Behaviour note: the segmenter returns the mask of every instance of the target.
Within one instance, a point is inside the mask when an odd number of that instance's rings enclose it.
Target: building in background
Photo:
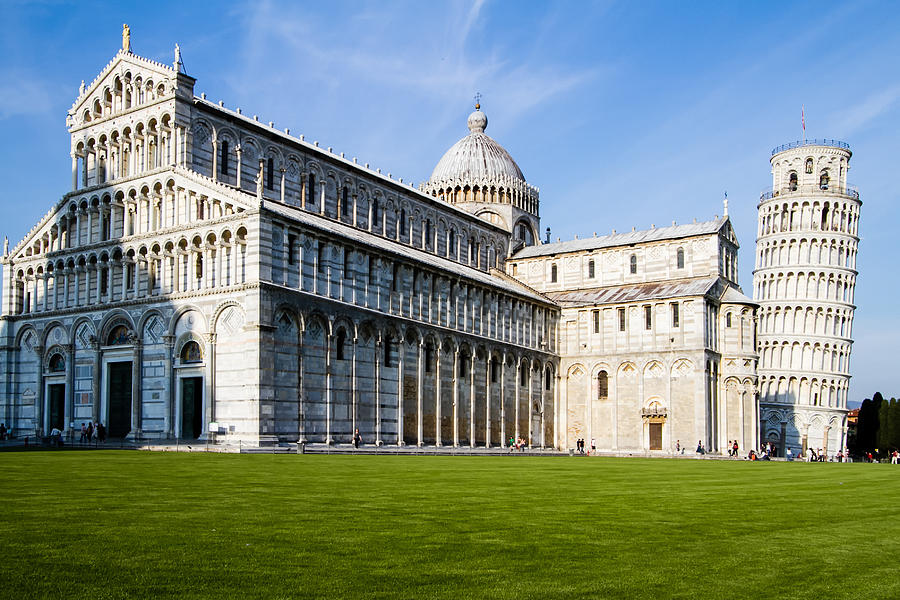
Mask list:
[[[805,450],[809,446],[831,454],[847,446],[847,404],[849,385],[859,220],[861,203],[857,190],[847,183],[851,152],[847,144],[832,140],[806,140],[774,148],[771,158],[773,187],[762,194],[758,208],[759,215],[754,278],[754,296],[760,306],[758,331],[760,403],[762,440]]]
[[[16,436],[44,434],[54,427],[71,431],[88,421],[106,422],[111,436],[132,439],[202,439],[250,444],[350,442],[356,428],[368,444],[492,447],[523,437],[533,446],[566,448],[582,438],[602,451],[669,453],[677,446],[723,453],[736,440],[742,450],[792,435],[830,435],[832,451],[843,444],[858,200],[844,184],[849,151],[833,145],[790,148],[773,156],[777,189],[762,200],[755,289],[763,311],[757,340],[757,304],[742,294],[738,281],[738,243],[727,214],[708,221],[557,243],[540,243],[539,193],[506,150],[486,134],[487,118],[478,105],[467,121],[469,132],[448,150],[419,189],[335,152],[194,94],[195,80],[183,72],[178,53],[171,67],[138,56],[123,35],[123,48],[74,102],[67,121],[71,136],[72,186],[18,244],[4,252],[0,417]],[[819,376],[793,376],[778,362],[798,344],[797,365],[819,365]],[[790,339],[781,334],[788,311],[793,324],[801,312],[817,333]],[[798,271],[816,295],[798,302]],[[757,351],[769,354],[758,382]],[[840,377],[822,366],[828,355]]]

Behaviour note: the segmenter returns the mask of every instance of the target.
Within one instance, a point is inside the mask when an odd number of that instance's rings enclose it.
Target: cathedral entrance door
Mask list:
[[[49,418],[48,429],[57,428],[61,431],[65,430],[64,400],[65,396],[65,384],[53,384],[48,386],[48,396],[49,408],[48,412]]]
[[[130,432],[131,426],[132,398],[132,362],[114,362],[108,363],[108,393],[109,411],[108,422],[108,437],[113,438],[123,438]]]
[[[663,423],[659,422],[649,422],[649,450],[662,450],[662,433]]]
[[[202,401],[203,377],[188,377],[181,379],[182,414],[181,412],[181,437],[186,439],[189,438],[195,439],[201,436],[202,430]]]

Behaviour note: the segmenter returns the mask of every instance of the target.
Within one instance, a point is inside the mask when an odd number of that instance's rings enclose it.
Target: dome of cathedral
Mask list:
[[[475,183],[480,182],[498,182],[510,179],[525,182],[524,175],[509,153],[499,144],[484,133],[488,122],[486,115],[476,105],[476,110],[469,115],[467,122],[470,133],[451,147],[438,162],[429,179],[428,184],[459,182]]]

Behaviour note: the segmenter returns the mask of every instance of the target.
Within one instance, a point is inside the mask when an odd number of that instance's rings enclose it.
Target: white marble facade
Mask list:
[[[194,78],[123,49],[79,95],[66,120],[71,135],[72,185],[22,241],[4,252],[0,419],[19,437],[78,427],[89,420],[105,422],[112,436],[134,439],[206,439],[255,445],[290,442],[348,443],[357,427],[366,443],[405,445],[502,446],[511,438],[525,438],[534,446],[572,448],[576,439],[594,440],[598,449],[622,452],[672,452],[677,444],[723,453],[733,440],[746,450],[766,437],[768,413],[760,416],[757,395],[756,304],[739,291],[737,272],[738,243],[728,218],[551,244],[540,244],[539,195],[504,148],[485,134],[487,118],[479,107],[468,117],[469,134],[451,147],[419,189],[259,120],[194,95]]]
[[[846,446],[849,383],[858,242],[858,228],[861,205],[858,191],[847,182],[851,152],[846,143],[833,140],[808,140],[775,148],[771,158],[773,187],[762,194],[759,205],[758,236],[754,277],[754,295],[760,305],[759,328],[761,426],[764,439],[796,452],[811,447],[832,454]]]

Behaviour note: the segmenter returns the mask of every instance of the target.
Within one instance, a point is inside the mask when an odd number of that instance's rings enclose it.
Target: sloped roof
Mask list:
[[[502,290],[509,294],[527,298],[545,305],[553,305],[552,301],[540,293],[510,277],[500,277],[480,270],[368,232],[301,209],[269,200],[264,200],[264,209],[318,229],[327,231],[362,246],[373,247],[384,253],[406,257],[410,260],[432,268],[489,287]]]
[[[578,251],[587,251],[620,246],[626,246],[639,243],[672,239],[677,239],[718,233],[728,221],[727,216],[697,223],[670,226],[608,235],[525,247],[514,255],[512,259],[518,259],[531,258]]]
[[[757,303],[745,295],[738,289],[728,286],[724,290],[720,300],[724,303],[742,304],[753,305],[757,305]]]
[[[701,296],[707,294],[719,280],[718,276],[697,278],[673,281],[611,286],[608,287],[546,293],[547,297],[564,307],[588,306],[592,305],[636,302],[690,296]]]

